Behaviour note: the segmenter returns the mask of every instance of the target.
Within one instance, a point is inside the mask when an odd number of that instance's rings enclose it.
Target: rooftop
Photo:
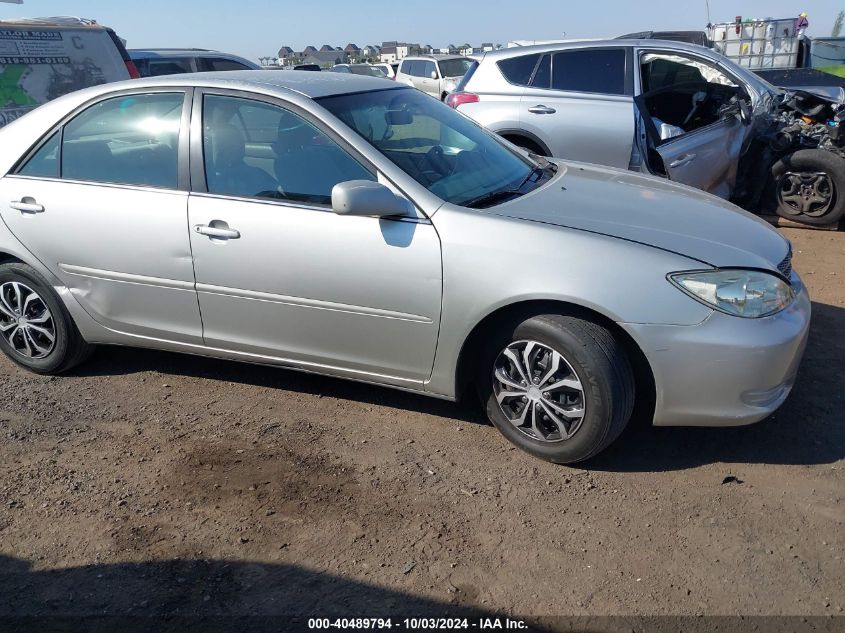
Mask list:
[[[386,79],[360,75],[326,72],[320,73],[288,70],[250,70],[171,75],[132,80],[125,82],[106,84],[97,87],[104,93],[115,89],[138,88],[161,86],[198,86],[250,90],[261,92],[295,92],[310,98],[316,98],[364,91],[390,89],[404,89],[408,87]]]

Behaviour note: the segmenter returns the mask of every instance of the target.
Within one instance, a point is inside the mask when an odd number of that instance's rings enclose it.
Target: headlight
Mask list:
[[[794,299],[795,293],[791,286],[775,275],[759,271],[734,269],[698,272],[682,272],[669,275],[670,281],[692,297],[711,307],[729,314],[746,318],[759,318],[774,314],[788,307]]]

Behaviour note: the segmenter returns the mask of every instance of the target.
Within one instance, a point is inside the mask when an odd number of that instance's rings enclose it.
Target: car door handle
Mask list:
[[[218,239],[239,239],[241,235],[239,231],[226,227],[222,227],[206,225],[195,225],[194,229],[199,234]]]
[[[26,197],[19,201],[12,201],[9,203],[10,207],[19,211],[22,213],[26,213],[31,214],[44,212],[45,210],[44,206],[38,203],[32,198]]]
[[[691,162],[696,158],[696,154],[688,154],[678,158],[678,159],[670,163],[669,166],[671,168],[675,168],[683,166]]]
[[[544,105],[538,105],[528,108],[528,112],[535,114],[553,114],[557,111],[555,109]]]

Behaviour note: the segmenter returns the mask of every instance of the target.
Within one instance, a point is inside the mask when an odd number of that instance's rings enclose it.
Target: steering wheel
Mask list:
[[[439,145],[434,145],[426,154],[427,162],[433,167],[440,177],[445,177],[451,174],[454,168],[445,157],[442,147]]]

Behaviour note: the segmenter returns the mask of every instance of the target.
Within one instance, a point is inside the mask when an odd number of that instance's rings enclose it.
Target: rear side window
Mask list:
[[[399,73],[400,72],[404,74],[411,75],[412,63],[414,63],[410,60],[406,60],[402,62]]]
[[[180,93],[157,93],[117,97],[96,103],[65,125],[61,149],[61,177],[65,179],[167,188],[176,188],[178,177],[178,145],[184,95]]]
[[[624,49],[585,49],[583,50],[563,51],[554,54],[552,62],[552,88],[556,90],[615,95],[625,95],[626,55]]]
[[[532,54],[512,58],[499,61],[497,64],[504,77],[510,83],[522,86],[528,86],[531,78],[540,56],[539,54]]]
[[[240,62],[223,58],[205,58],[201,60],[204,68],[210,71],[225,71],[248,70],[251,68],[250,67]]]
[[[545,54],[540,61],[534,74],[531,84],[532,87],[544,88],[548,89],[551,84],[551,55]]]
[[[159,59],[155,58],[144,61],[145,71],[142,75],[152,77],[195,72],[194,71],[191,64],[191,60],[186,58],[179,58]]]

